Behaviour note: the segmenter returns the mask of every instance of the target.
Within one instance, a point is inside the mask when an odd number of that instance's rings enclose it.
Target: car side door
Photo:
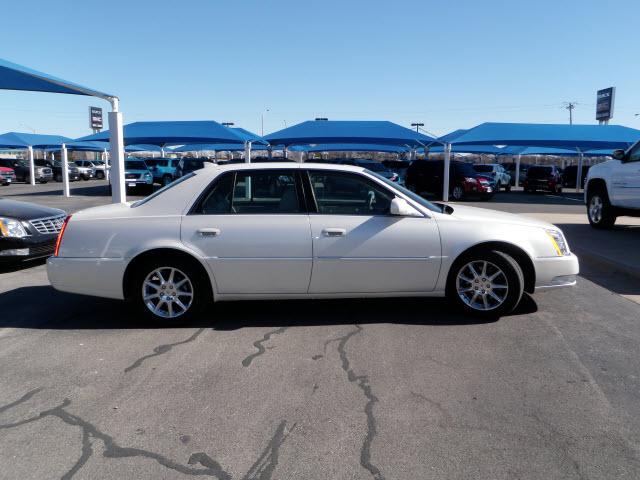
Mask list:
[[[618,164],[613,170],[612,181],[613,203],[618,206],[636,209],[640,208],[640,141],[627,152],[625,161]]]
[[[313,268],[309,294],[431,292],[435,287],[439,273],[441,258],[440,236],[435,219],[424,215],[418,217],[390,215],[390,203],[396,195],[393,191],[364,174],[331,170],[309,170],[304,177],[313,202],[313,211],[309,215],[313,240]]]
[[[284,169],[244,169],[226,172],[218,176],[203,194],[190,213],[182,219],[181,238],[183,243],[200,254],[210,266],[214,275],[217,293],[237,295],[278,294],[298,294],[307,292],[312,269],[312,248],[310,224],[297,168]]]

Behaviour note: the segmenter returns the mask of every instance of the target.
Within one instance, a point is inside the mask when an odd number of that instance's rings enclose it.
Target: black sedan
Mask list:
[[[42,206],[29,203],[0,198],[0,262],[14,262],[49,256],[53,254],[58,234],[63,226],[67,214],[62,210]]]

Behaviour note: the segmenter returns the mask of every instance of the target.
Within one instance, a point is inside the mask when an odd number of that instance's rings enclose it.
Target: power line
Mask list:
[[[563,108],[567,109],[569,112],[569,124],[571,125],[573,124],[573,120],[572,115],[574,110],[578,104],[577,102],[563,102]]]

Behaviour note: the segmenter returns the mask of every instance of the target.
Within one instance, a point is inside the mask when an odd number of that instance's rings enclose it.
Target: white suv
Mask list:
[[[477,164],[473,166],[474,170],[481,175],[487,175],[496,181],[496,191],[498,191],[502,188],[504,188],[506,192],[511,190],[511,176],[503,166],[499,164]]]
[[[615,223],[617,216],[631,216],[640,217],[640,142],[636,142],[629,150],[615,150],[612,155],[614,159],[591,167],[585,181],[585,199],[589,221],[594,228],[610,228]]]

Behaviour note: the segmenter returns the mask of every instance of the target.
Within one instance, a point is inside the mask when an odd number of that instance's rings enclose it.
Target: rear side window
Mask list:
[[[197,214],[213,215],[220,214],[292,214],[306,212],[301,203],[300,189],[294,171],[286,170],[252,170],[248,171],[231,172],[224,174],[214,182],[203,199],[193,212]]]
[[[391,202],[395,195],[361,175],[349,173],[326,171],[309,171],[309,177],[319,214],[346,215],[385,215],[389,214]]]

